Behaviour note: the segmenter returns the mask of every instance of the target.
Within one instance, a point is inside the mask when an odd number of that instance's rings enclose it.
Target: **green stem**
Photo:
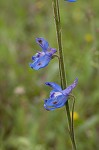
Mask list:
[[[72,119],[71,128],[73,136],[73,141],[75,142],[74,129],[74,121],[73,123],[74,116],[74,112],[75,100],[75,96],[71,94],[71,96],[70,94],[71,98],[73,98],[72,111],[72,115],[71,119],[72,117],[71,121]]]
[[[52,0],[53,4],[54,15],[56,28],[57,36],[58,45],[59,53],[59,59],[60,57],[59,62],[59,68],[61,81],[62,89],[65,89],[67,86],[65,72],[64,65],[63,54],[62,49],[62,45],[61,30],[60,17],[59,4],[58,0]],[[71,142],[72,140],[73,149],[76,150],[76,146],[74,137],[74,133],[71,132],[73,132],[72,127],[72,123],[70,115],[69,104],[67,100],[65,107],[66,105],[66,109],[68,120],[68,122],[70,134]]]
[[[60,73],[59,71],[60,75],[60,79],[62,79],[61,69],[61,67],[60,63],[61,65],[60,61],[60,57],[57,55],[53,55],[53,56],[58,58],[59,66]],[[62,80],[61,81],[61,88],[62,86]]]
[[[61,69],[60,70],[61,74],[62,88],[66,88],[66,81],[65,74],[64,71],[65,73],[63,60],[62,49],[61,34],[60,17],[59,13],[60,15],[59,11],[58,7],[59,9],[58,5],[58,1],[57,0],[53,0],[53,5],[54,13],[56,28],[57,35],[58,47],[59,51],[60,65]]]

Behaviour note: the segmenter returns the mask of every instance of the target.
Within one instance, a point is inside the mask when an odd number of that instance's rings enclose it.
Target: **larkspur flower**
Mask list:
[[[76,2],[76,0],[66,0],[64,1],[72,2]]]
[[[40,38],[36,38],[36,41],[42,49],[42,51],[37,53],[33,56],[32,57],[33,62],[31,64],[30,62],[30,67],[36,70],[40,70],[38,69],[43,68],[47,66],[52,58],[53,54],[57,51],[55,50],[57,49],[49,47],[49,43],[43,38],[42,37]]]
[[[73,89],[75,88],[78,82],[78,79],[76,78],[73,84],[72,84],[65,89],[63,91],[62,89],[59,85],[53,82],[46,82],[45,84],[53,88],[53,89],[50,93],[50,94],[49,98],[44,101],[44,107],[45,109],[51,111],[49,110],[53,110],[57,108],[63,107],[68,99],[68,97],[72,90]]]

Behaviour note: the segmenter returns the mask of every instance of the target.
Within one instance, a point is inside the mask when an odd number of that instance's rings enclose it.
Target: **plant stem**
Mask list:
[[[64,66],[63,54],[62,49],[62,41],[61,34],[62,36],[61,31],[60,17],[59,4],[58,0],[52,0],[53,4],[54,16],[56,28],[57,38],[58,46],[59,52],[58,50],[59,54],[59,59],[60,57],[59,62],[60,66],[59,68],[61,81],[62,89],[65,89],[67,86],[66,80],[66,76]],[[73,147],[74,150],[76,150],[76,146],[75,142],[74,135],[72,128],[72,123],[70,115],[69,104],[67,100],[65,107],[66,105],[66,110],[68,119],[69,131],[71,140]]]
[[[71,96],[70,94],[71,98],[73,98],[72,111],[71,124],[71,131],[73,135],[73,142],[75,143],[74,128],[74,121],[73,123],[74,116],[74,112],[75,100],[75,96],[71,94]]]

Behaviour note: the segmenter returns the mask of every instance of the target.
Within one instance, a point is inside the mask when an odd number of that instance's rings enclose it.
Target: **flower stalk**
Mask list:
[[[62,39],[61,28],[60,17],[59,2],[58,0],[52,0],[54,15],[55,23],[56,27],[57,39],[58,44],[58,48],[59,52],[58,50],[59,56],[59,67],[60,65],[59,69],[61,82],[62,89],[65,89],[67,87],[66,76],[65,70],[64,67],[63,50],[62,52]],[[69,105],[68,100],[65,105],[68,119],[69,131],[72,144],[74,150],[76,150],[76,147],[74,135],[73,124],[70,114],[70,112]]]

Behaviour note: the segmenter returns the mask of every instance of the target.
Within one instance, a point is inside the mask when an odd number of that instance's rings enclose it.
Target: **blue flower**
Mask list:
[[[72,90],[73,89],[75,88],[78,82],[78,79],[76,78],[73,84],[72,84],[65,89],[63,91],[59,85],[53,82],[46,82],[45,84],[53,88],[53,89],[50,93],[50,94],[49,98],[44,101],[44,108],[47,110],[53,110],[57,108],[63,107],[68,99],[68,97]]]
[[[56,51],[56,49],[52,48],[49,47],[49,43],[43,38],[36,38],[36,41],[42,49],[42,51],[37,53],[33,56],[32,57],[33,62],[29,64],[31,68],[35,69],[36,70],[40,70],[38,69],[43,68],[47,66],[52,58],[53,55]]]
[[[76,2],[76,0],[66,0],[64,1],[72,2]]]

